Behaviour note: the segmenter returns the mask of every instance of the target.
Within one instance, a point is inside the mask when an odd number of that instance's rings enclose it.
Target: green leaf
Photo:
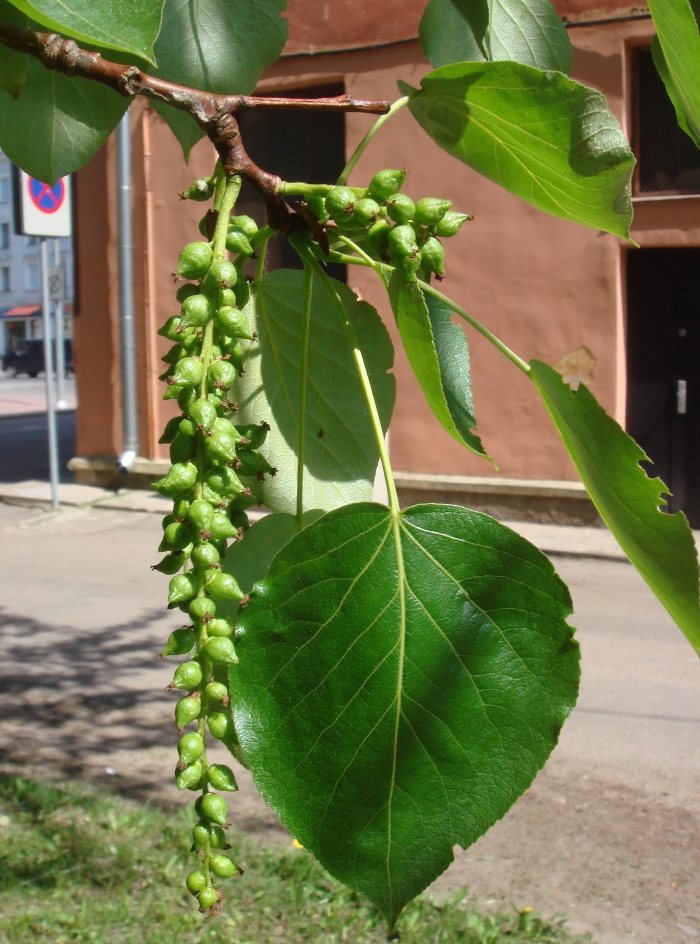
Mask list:
[[[578,649],[566,619],[572,609],[568,592],[545,557],[527,541],[486,515],[455,506],[423,504],[396,516],[379,504],[348,506],[326,515],[289,542],[277,557],[236,625],[240,664],[230,673],[235,723],[244,754],[262,794],[288,828],[333,875],[374,901],[392,925],[402,908],[450,864],[454,845],[468,846],[504,814],[543,766],[577,697]]]
[[[265,576],[274,557],[299,531],[295,515],[285,513],[273,513],[265,516],[254,522],[245,533],[244,540],[232,542],[222,561],[222,569],[235,577],[243,593],[249,593],[255,583]],[[304,513],[304,527],[322,516],[323,511],[315,510]],[[217,611],[229,609],[226,605],[218,604]],[[233,604],[230,611],[236,611],[237,605]]]
[[[476,423],[472,400],[469,354],[466,338],[462,329],[452,322],[452,309],[431,297],[425,297],[415,279],[407,279],[396,269],[389,284],[389,293],[402,342],[410,364],[433,413],[447,432],[460,443],[479,455],[489,459],[475,430]]]
[[[305,431],[304,509],[327,509],[370,497],[379,458],[362,389],[335,304],[323,280],[313,278]],[[259,336],[259,344],[252,345],[238,389],[240,423],[268,421],[272,428],[261,451],[279,471],[275,477],[266,477],[262,490],[263,501],[272,511],[295,512],[296,462],[302,334],[301,319],[304,273],[296,270],[276,270],[265,276],[246,310]],[[359,338],[384,428],[388,427],[395,396],[394,378],[390,373],[394,354],[387,332],[373,307],[357,298],[344,284],[333,281]]]
[[[20,94],[26,79],[28,55],[10,49],[5,46],[0,46],[0,90],[6,92],[16,99]],[[0,21],[12,24],[21,28],[27,28],[28,20],[10,3],[5,0],[0,0]]]
[[[155,110],[166,123],[180,144],[185,162],[188,162],[192,147],[204,136],[204,132],[190,114],[167,105],[156,101],[150,101]]]
[[[451,64],[434,71],[422,80],[422,89],[411,94],[409,108],[420,125],[446,151],[521,198],[548,213],[628,238],[631,211],[630,183],[634,160],[619,124],[600,93],[579,84],[558,73],[540,71],[521,64],[505,62]]]
[[[462,61],[514,61],[542,69],[550,69],[569,74],[572,66],[572,49],[566,30],[550,0],[434,0],[430,0],[420,23],[420,40],[427,58],[434,67]]]
[[[13,6],[41,25],[80,42],[120,51],[154,64],[153,44],[159,31],[163,0],[150,0],[146,4],[139,0],[71,0],[70,5],[61,0],[10,0]]]
[[[0,147],[10,159],[32,176],[50,184],[82,167],[106,140],[127,109],[129,101],[101,84],[83,78],[70,78],[44,68],[37,60],[29,59],[27,81],[19,98],[15,100],[8,96],[0,96]]]
[[[227,0],[165,0],[161,30],[155,48],[160,76],[185,85],[216,92],[246,94],[252,92],[262,72],[279,57],[287,37],[287,21],[280,14],[286,7],[286,0],[248,0],[244,3]]]
[[[700,655],[700,596],[697,553],[691,531],[683,513],[668,514],[662,511],[668,490],[659,478],[649,478],[640,464],[649,460],[642,450],[602,408],[584,384],[574,392],[552,367],[532,360],[530,376],[546,405],[598,511],[626,554]]]
[[[697,18],[699,9],[686,0],[649,0],[649,7],[657,32],[657,37],[652,48],[655,63],[676,111],[680,126],[693,140],[700,149],[700,36]]]

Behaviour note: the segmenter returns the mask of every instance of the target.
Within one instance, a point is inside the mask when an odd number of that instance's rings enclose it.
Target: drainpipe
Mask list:
[[[138,454],[139,442],[138,430],[135,325],[133,262],[133,234],[131,168],[130,112],[126,111],[117,128],[117,205],[120,318],[122,411],[123,431],[122,451],[117,460],[117,469],[126,475]]]

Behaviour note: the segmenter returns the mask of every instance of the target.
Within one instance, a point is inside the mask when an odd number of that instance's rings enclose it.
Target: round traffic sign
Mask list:
[[[52,214],[59,210],[64,201],[65,195],[65,187],[62,178],[53,186],[44,183],[32,177],[28,177],[27,181],[29,196],[32,203],[40,212],[47,214]]]

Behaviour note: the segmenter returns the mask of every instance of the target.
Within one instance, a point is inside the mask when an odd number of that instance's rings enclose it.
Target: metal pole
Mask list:
[[[128,471],[137,455],[139,446],[138,430],[134,292],[131,163],[131,148],[129,111],[127,111],[117,128],[117,195],[121,354],[122,411],[123,415],[123,451],[116,462],[121,471]]]
[[[63,297],[56,299],[54,310],[56,354],[56,374],[57,378],[56,409],[61,410],[66,409],[67,405],[65,397],[65,362]],[[60,238],[53,239],[53,268],[60,273],[61,267]]]
[[[48,243],[47,238],[41,238],[40,248],[42,295],[42,315],[45,379],[48,438],[49,466],[52,508],[57,509],[60,505],[58,491],[59,469],[57,433],[55,404],[53,350],[52,346],[48,276]]]

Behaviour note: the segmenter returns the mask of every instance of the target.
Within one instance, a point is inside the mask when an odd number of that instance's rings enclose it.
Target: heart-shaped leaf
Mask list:
[[[335,301],[323,279],[313,277],[305,425],[304,509],[329,510],[350,501],[367,500],[371,495],[379,457],[365,400]],[[272,428],[261,451],[279,471],[274,477],[266,477],[262,490],[263,501],[271,510],[294,513],[296,497],[296,453],[298,440],[302,338],[301,300],[303,296],[304,273],[296,270],[277,270],[266,275],[246,310],[259,336],[259,344],[252,346],[237,390],[240,403],[240,423],[268,421]],[[384,427],[388,427],[394,402],[393,353],[390,339],[376,311],[367,302],[362,302],[343,284],[330,279],[359,338]]]
[[[392,276],[389,287],[389,294],[403,345],[412,368],[434,415],[451,436],[477,454],[488,458],[478,437],[474,431],[476,424],[473,409],[468,346],[463,330],[452,322],[452,309],[433,297],[425,297],[415,279],[406,278],[397,269]]]
[[[409,108],[420,125],[446,151],[526,201],[548,213],[627,238],[631,219],[630,183],[634,160],[619,124],[600,93],[553,72],[545,72],[511,61],[449,64],[425,76],[417,93],[400,83],[402,91],[410,95]]]
[[[11,160],[32,176],[50,184],[82,167],[105,141],[128,107],[129,101],[101,84],[87,79],[71,78],[45,68],[31,57],[27,65],[27,80],[18,100],[6,95],[0,96],[0,147]]]
[[[109,49],[120,51],[153,63],[153,45],[160,27],[163,0],[149,0],[148,4],[139,0],[119,0],[118,4],[110,0],[73,0],[68,4],[62,0],[9,0],[16,8],[40,25],[81,42]]]
[[[420,41],[427,58],[434,67],[456,62],[510,60],[538,68],[556,70],[569,74],[572,63],[572,49],[566,30],[550,0],[430,0],[420,23]]]
[[[230,672],[235,724],[246,760],[262,793],[290,831],[337,877],[378,904],[392,926],[402,907],[450,864],[454,844],[468,846],[506,812],[544,764],[577,697],[578,649],[566,620],[571,608],[568,592],[547,559],[524,539],[486,515],[451,506],[425,504],[396,515],[381,505],[348,506],[324,516],[290,541],[278,555],[236,625],[240,664]]]
[[[598,511],[624,551],[700,655],[700,592],[697,552],[687,520],[682,513],[669,514],[662,511],[668,490],[659,478],[649,478],[639,463],[649,460],[637,443],[605,412],[584,384],[574,392],[555,370],[542,362],[532,361],[529,375],[545,403]]]

